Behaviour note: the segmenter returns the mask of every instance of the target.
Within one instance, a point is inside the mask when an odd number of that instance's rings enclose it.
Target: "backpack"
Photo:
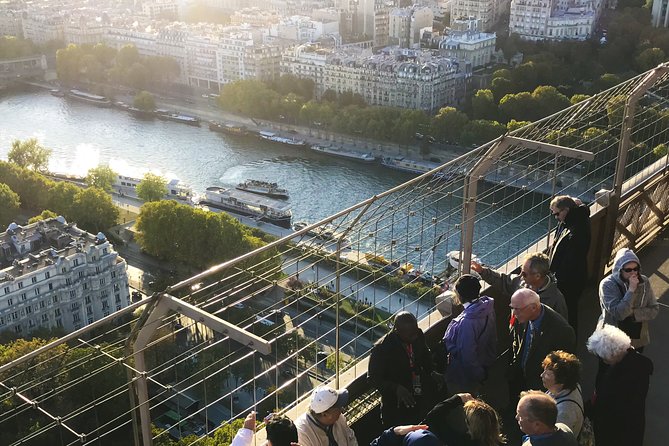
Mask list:
[[[581,430],[577,438],[577,442],[579,446],[595,446],[595,440],[594,429],[592,424],[590,420],[585,415],[583,407],[576,401],[571,399],[562,399],[555,402],[558,404],[569,401],[577,405],[583,414],[584,417],[582,425]]]

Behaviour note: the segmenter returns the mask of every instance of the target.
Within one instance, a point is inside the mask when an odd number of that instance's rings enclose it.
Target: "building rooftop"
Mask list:
[[[18,277],[56,263],[59,259],[64,258],[78,252],[88,252],[92,246],[108,243],[106,237],[101,233],[94,235],[78,228],[75,223],[69,223],[60,215],[59,217],[41,221],[25,226],[21,226],[15,223],[10,224],[5,232],[0,233],[0,283],[13,280]]]

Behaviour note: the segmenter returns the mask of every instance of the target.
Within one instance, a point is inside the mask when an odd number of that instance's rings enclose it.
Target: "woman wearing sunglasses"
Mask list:
[[[641,274],[639,259],[631,249],[623,248],[618,251],[615,257],[612,273],[601,281],[599,287],[600,304],[602,312],[599,320],[598,327],[608,324],[616,326],[626,333],[632,339],[632,346],[639,351],[642,351],[644,346],[649,344],[648,321],[653,319],[658,315],[659,307],[647,277]]]

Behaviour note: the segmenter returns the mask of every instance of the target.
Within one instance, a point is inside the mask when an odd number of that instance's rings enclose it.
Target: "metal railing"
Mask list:
[[[547,209],[552,196],[567,193],[591,202],[600,189],[610,190],[607,215],[614,215],[607,258],[620,246],[641,247],[668,222],[667,159],[660,146],[668,143],[669,91],[667,64],[553,115],[508,134],[453,160],[436,169],[244,255],[212,268],[52,343],[13,343],[0,367],[0,394],[4,402],[0,420],[0,444],[109,444],[134,438],[135,445],[180,438],[187,444],[208,444],[212,437],[224,435],[216,428],[255,409],[260,412],[296,408],[319,382],[341,386],[366,373],[367,356],[374,343],[387,332],[392,315],[403,309],[417,314],[425,330],[442,319],[435,311],[435,298],[449,281],[468,268],[470,255],[497,267],[527,250],[547,248],[553,221]],[[373,394],[365,393],[364,401],[374,401]],[[622,149],[628,156],[620,163]]]

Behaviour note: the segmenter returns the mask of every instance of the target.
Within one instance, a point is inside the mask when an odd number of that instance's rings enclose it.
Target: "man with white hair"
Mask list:
[[[597,375],[595,387],[596,398],[591,401],[592,413],[591,417],[594,427],[596,444],[611,446],[642,446],[645,427],[645,402],[648,391],[650,376],[653,372],[653,364],[651,360],[642,355],[632,347],[630,337],[618,328],[607,324],[593,332],[587,342],[588,350],[600,358],[602,363]]]
[[[298,441],[300,446],[358,446],[357,440],[353,431],[348,425],[345,417],[342,413],[342,409],[348,402],[348,391],[344,389],[338,391],[326,386],[320,386],[313,390],[308,413],[301,415],[295,422],[298,434]]]
[[[510,400],[512,404],[516,403],[520,391],[532,389],[542,389],[542,362],[546,355],[552,351],[559,350],[574,352],[576,340],[574,330],[563,317],[549,307],[541,303],[539,295],[534,291],[527,288],[523,288],[516,291],[511,297],[510,306],[512,314],[510,321],[510,331],[512,339],[509,382]]]

